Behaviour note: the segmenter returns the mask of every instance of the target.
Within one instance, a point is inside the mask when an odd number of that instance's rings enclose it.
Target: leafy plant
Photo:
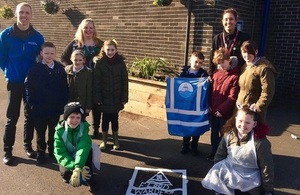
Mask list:
[[[171,4],[172,0],[154,0],[153,3],[154,5],[161,6],[167,6]]]
[[[5,5],[1,7],[0,10],[0,14],[2,18],[6,19],[10,19],[14,17],[14,15],[13,11],[11,7],[7,5]]]
[[[57,13],[59,10],[59,2],[57,2],[54,0],[43,0],[41,1],[41,5],[43,9],[43,11],[47,14],[52,14],[52,15]]]
[[[162,4],[164,0],[154,0],[153,3],[153,4],[158,6],[162,6]]]
[[[129,67],[128,70],[130,76],[147,79],[154,80],[164,81],[166,76],[176,76],[180,75],[176,71],[176,67],[170,65],[167,61],[162,58],[155,59],[146,57],[142,59],[136,58],[135,59]]]

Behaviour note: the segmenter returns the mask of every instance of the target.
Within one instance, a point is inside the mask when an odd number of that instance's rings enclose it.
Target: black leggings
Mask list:
[[[103,113],[102,116],[102,132],[108,132],[109,128],[109,122],[111,122],[111,125],[112,131],[118,131],[119,127],[118,120],[118,113]]]

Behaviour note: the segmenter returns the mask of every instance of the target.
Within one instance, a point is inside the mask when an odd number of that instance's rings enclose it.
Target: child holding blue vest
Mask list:
[[[208,73],[202,68],[200,67],[203,65],[204,59],[204,55],[199,51],[194,51],[191,56],[190,60],[191,66],[189,67],[184,67],[182,72],[179,77],[197,78],[204,77],[208,77]],[[199,154],[198,147],[198,143],[200,136],[193,136],[191,141],[191,137],[183,137],[183,141],[182,146],[181,153],[184,154],[188,153],[190,150],[190,144],[191,146],[191,152],[193,156],[197,156]]]

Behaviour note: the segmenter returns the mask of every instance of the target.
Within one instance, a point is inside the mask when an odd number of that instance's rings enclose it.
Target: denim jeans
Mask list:
[[[25,98],[25,91],[24,84],[19,84],[11,83],[7,82],[8,102],[7,110],[6,114],[7,120],[5,127],[3,139],[4,145],[4,151],[10,153],[12,151],[14,143],[15,143],[16,125],[18,121],[20,114],[20,109],[22,100],[23,100],[24,106],[24,114],[25,118],[24,125],[24,148],[26,149],[31,147],[34,131],[33,119],[31,115],[31,110]]]

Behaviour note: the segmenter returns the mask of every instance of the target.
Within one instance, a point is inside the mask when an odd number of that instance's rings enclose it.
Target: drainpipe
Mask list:
[[[264,11],[264,19],[262,27],[260,43],[259,49],[258,56],[262,56],[264,55],[264,51],[266,35],[268,19],[270,4],[270,0],[265,0]]]
[[[193,0],[187,0],[188,12],[187,20],[186,31],[186,40],[185,53],[184,62],[184,66],[187,66],[188,57],[189,43],[190,27],[191,14],[192,8],[192,4]]]

